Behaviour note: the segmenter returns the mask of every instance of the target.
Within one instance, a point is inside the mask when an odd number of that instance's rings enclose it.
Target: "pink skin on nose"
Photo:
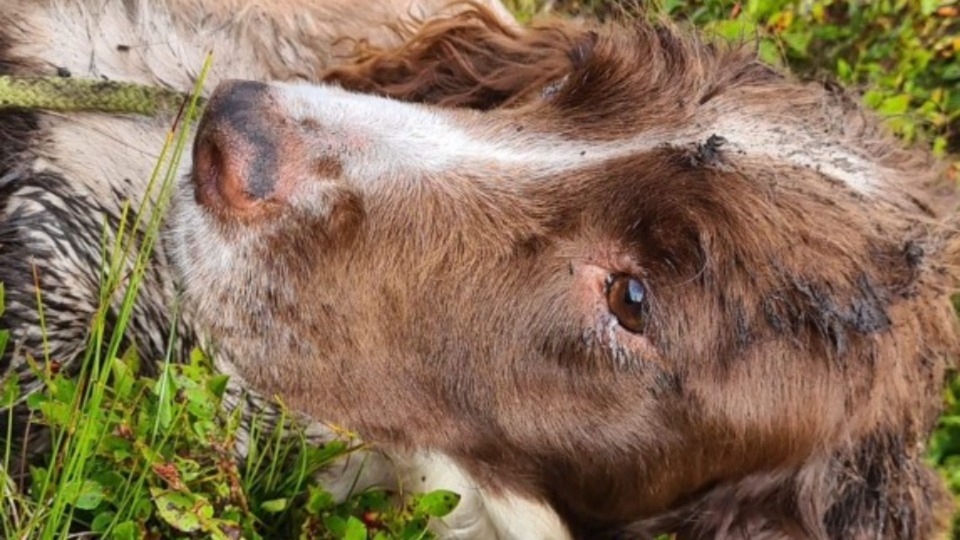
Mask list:
[[[196,200],[198,204],[225,216],[252,218],[261,215],[271,207],[288,199],[298,186],[316,174],[317,166],[311,166],[311,147],[306,139],[308,134],[301,126],[297,126],[279,110],[267,84],[247,81],[227,81],[218,86],[212,96],[201,120],[195,145],[193,178]],[[322,161],[326,171],[334,170],[327,154]]]

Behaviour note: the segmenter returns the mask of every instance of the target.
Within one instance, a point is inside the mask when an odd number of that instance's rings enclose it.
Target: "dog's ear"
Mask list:
[[[504,20],[483,6],[468,3],[466,9],[453,16],[427,21],[414,32],[402,32],[405,43],[396,49],[378,49],[358,42],[353,64],[331,70],[324,75],[324,80],[337,83],[349,90],[373,93],[407,101],[481,109],[485,110],[513,104],[542,91],[552,82],[557,81],[588,58],[596,39],[596,33],[571,25],[534,25],[526,29]]]
[[[909,286],[902,290],[903,303],[912,303],[917,317],[912,323],[918,339],[914,347],[903,349],[898,353],[899,373],[888,386],[887,395],[902,397],[896,413],[883,417],[871,432],[851,442],[847,449],[836,453],[821,478],[829,488],[818,491],[830,497],[822,519],[830,538],[916,538],[947,539],[949,535],[938,533],[947,530],[956,506],[926,454],[927,440],[941,413],[941,401],[921,396],[940,396],[947,377],[955,372],[960,351],[960,328],[952,298],[960,286],[960,217],[956,216],[957,198],[955,188],[938,181],[915,187],[913,194],[925,193],[925,202],[914,199],[919,217],[914,228],[925,233],[904,245],[902,253],[918,287]],[[902,332],[897,344],[905,345],[911,339]]]
[[[831,487],[827,490],[819,489],[822,493],[831,493],[831,499],[825,507],[822,521],[826,534],[831,538],[894,538],[899,539],[928,538],[947,538],[937,533],[947,529],[953,508],[952,501],[936,471],[930,467],[916,442],[904,440],[903,436],[879,432],[860,441],[848,454],[835,456],[829,470],[818,480]]]

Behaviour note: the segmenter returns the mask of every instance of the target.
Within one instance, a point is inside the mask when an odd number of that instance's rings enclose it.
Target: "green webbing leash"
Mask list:
[[[190,94],[159,87],[133,83],[53,76],[49,77],[34,77],[0,76],[0,108],[14,108],[68,112],[96,112],[153,116],[166,112],[176,112],[190,100]]]

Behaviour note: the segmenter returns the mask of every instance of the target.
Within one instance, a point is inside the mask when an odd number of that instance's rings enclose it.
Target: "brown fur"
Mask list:
[[[194,297],[218,295],[201,316],[251,383],[318,418],[349,426],[387,449],[431,449],[450,455],[488,490],[518,493],[551,503],[577,537],[647,537],[668,530],[684,538],[932,538],[943,528],[951,506],[940,479],[923,461],[924,444],[938,416],[944,373],[957,356],[957,327],[948,296],[954,287],[957,238],[953,225],[941,221],[917,190],[934,180],[928,155],[901,149],[870,116],[833,88],[798,83],[759,62],[750,49],[703,43],[668,26],[642,22],[596,27],[558,21],[526,30],[507,28],[480,10],[427,24],[395,50],[366,49],[356,66],[332,70],[326,78],[349,88],[427,103],[490,110],[483,115],[449,114],[472,129],[532,131],[592,141],[615,141],[725,116],[776,121],[788,135],[815,131],[819,141],[849,149],[879,167],[876,193],[864,194],[822,171],[728,150],[718,138],[691,145],[667,145],[546,178],[527,178],[528,170],[502,171],[499,182],[486,182],[487,170],[454,170],[417,190],[382,190],[367,194],[338,177],[351,218],[349,239],[331,243],[325,224],[290,211],[262,219],[262,245],[246,254],[249,267],[221,276],[223,285],[195,288]],[[596,268],[641,275],[649,290],[647,331],[610,348],[592,329],[590,274]],[[220,215],[214,232],[229,240],[261,224]],[[541,96],[541,89],[564,76],[567,82]],[[295,300],[283,299],[281,285],[298,291]],[[195,270],[190,259],[178,262],[187,277]]]
[[[104,229],[116,230],[130,201],[135,209],[142,198],[177,111],[160,118],[87,112],[60,113],[0,106],[0,281],[6,290],[0,328],[10,332],[10,342],[0,357],[0,381],[16,376],[20,383],[20,403],[13,409],[14,426],[8,426],[9,411],[0,411],[0,447],[10,447],[15,458],[41,452],[48,434],[36,424],[24,427],[31,413],[23,402],[43,385],[34,361],[50,358],[64,374],[80,373],[92,320],[105,310],[108,330],[115,327],[123,294],[115,294],[111,306],[101,306]],[[389,27],[409,17],[424,17],[447,9],[445,0],[82,0],[11,0],[0,3],[0,74],[21,77],[55,76],[130,82],[189,92],[208,52],[213,51],[214,63],[206,81],[210,89],[223,79],[316,80],[322,71],[345,60],[349,47],[336,45],[344,35],[379,46],[400,43]],[[177,303],[177,284],[167,257],[168,245],[156,245],[152,270],[146,275],[119,348],[137,347],[145,373],[155,372],[171,343],[180,342],[172,357],[184,357],[206,334]],[[268,427],[280,420],[282,412],[268,399],[260,399],[234,375],[225,401],[244,410],[246,420]],[[341,489],[327,485],[341,497],[352,488],[356,468],[377,469],[378,457],[363,452],[352,454],[350,467],[336,469],[345,479]],[[330,431],[310,429],[315,442],[329,441]],[[29,477],[29,468],[15,463],[8,474]],[[36,279],[43,299],[43,323],[38,316]],[[490,1],[490,9],[510,19],[498,1]],[[241,453],[248,434],[246,424],[238,433]],[[138,254],[132,252],[126,262],[132,270]],[[21,449],[19,440],[29,434],[31,441]],[[217,366],[233,374],[227,364]]]
[[[561,23],[546,24],[527,29],[511,27],[486,9],[467,10],[461,17],[436,20],[411,35],[400,47],[393,49],[378,48],[366,42],[359,42],[352,64],[328,71],[325,77],[353,90],[379,93],[404,100],[485,109],[516,103],[567,72],[572,62],[581,64],[585,59],[577,56],[587,54],[592,40],[590,35],[571,34]],[[398,27],[397,32],[402,35],[410,32]]]

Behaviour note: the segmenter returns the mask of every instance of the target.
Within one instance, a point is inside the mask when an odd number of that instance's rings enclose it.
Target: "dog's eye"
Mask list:
[[[620,274],[611,274],[606,281],[606,293],[609,311],[617,318],[619,324],[627,330],[636,333],[642,333],[644,329],[645,309],[645,303],[647,294],[646,289],[641,281],[628,275]]]

